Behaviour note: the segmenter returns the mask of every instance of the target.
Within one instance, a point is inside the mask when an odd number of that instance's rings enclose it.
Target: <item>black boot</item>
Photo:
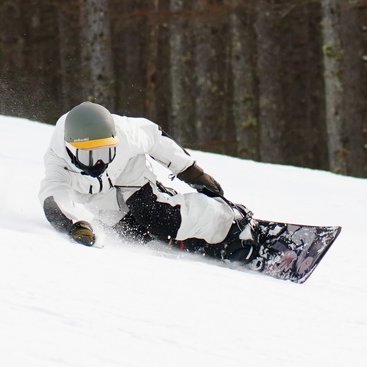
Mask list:
[[[256,241],[256,230],[254,227],[254,222],[250,222],[245,218],[242,219],[233,223],[223,243],[225,251],[224,254],[224,259],[227,259],[232,262],[239,262],[243,264],[248,264],[259,255],[259,247]]]

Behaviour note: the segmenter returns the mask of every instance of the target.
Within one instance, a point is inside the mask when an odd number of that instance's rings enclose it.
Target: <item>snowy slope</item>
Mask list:
[[[258,163],[192,151],[198,162],[221,182],[230,200],[244,203],[255,212],[255,217],[312,224],[343,225],[342,233],[311,278],[303,285],[271,279],[252,272],[229,270],[213,262],[159,248],[141,248],[119,242],[109,234],[100,234],[99,241],[103,249],[88,248],[72,244],[52,229],[45,220],[37,198],[39,182],[43,174],[42,158],[52,131],[52,127],[16,118],[0,117],[0,163],[1,167],[0,194],[0,366],[54,367],[59,366],[111,367],[116,366],[293,366],[365,366],[367,354],[367,272],[366,268],[367,244],[363,233],[366,229],[367,207],[367,180],[343,177],[324,172]],[[159,168],[163,181],[168,182],[167,173]],[[177,188],[188,190],[183,184],[174,182]]]

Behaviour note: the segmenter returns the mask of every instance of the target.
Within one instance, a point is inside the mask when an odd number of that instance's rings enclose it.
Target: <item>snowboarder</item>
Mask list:
[[[103,106],[89,102],[83,102],[58,119],[49,147],[44,157],[45,177],[42,181],[39,196],[46,218],[54,228],[69,235],[75,242],[92,247],[97,239],[89,219],[82,217],[76,207],[81,204],[101,222],[113,228],[121,235],[128,238],[138,238],[145,243],[152,238],[174,243],[190,250],[201,251],[215,257],[248,263],[257,256],[256,245],[252,238],[251,219],[244,208],[231,205],[223,197],[223,191],[219,183],[202,169],[188,153],[154,123],[144,118],[133,118],[112,114]],[[180,194],[163,186],[157,179],[150,166],[147,156],[151,157],[169,169],[178,178],[200,191],[206,191],[211,196],[198,192]]]

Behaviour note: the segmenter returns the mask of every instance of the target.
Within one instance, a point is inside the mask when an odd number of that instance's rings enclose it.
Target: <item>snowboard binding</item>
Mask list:
[[[223,242],[224,248],[224,260],[227,260],[245,265],[251,264],[255,259],[259,258],[260,248],[257,241],[257,222],[252,218],[252,214],[248,209],[241,205],[236,205],[235,207],[242,216],[240,219],[236,219],[229,231],[228,235]]]
[[[226,256],[222,259],[232,262],[239,263],[247,268],[260,272],[264,270],[267,262],[278,253],[265,245],[267,244],[262,239],[260,226],[258,221],[253,218],[253,213],[242,204],[235,204],[231,203],[232,208],[241,214],[242,218],[238,219],[231,228],[224,242],[225,252]]]

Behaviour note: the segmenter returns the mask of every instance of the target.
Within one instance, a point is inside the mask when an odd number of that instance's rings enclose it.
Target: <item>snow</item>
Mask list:
[[[42,158],[52,132],[52,127],[23,119],[0,116],[0,161],[2,173],[0,184],[0,366],[50,367],[170,366],[317,366],[364,367],[367,354],[367,272],[366,268],[367,246],[364,235],[367,207],[367,180],[340,176],[320,171],[259,163],[195,151],[191,152],[198,162],[222,184],[229,200],[246,204],[260,218],[301,223],[343,226],[342,233],[309,280],[303,285],[272,279],[253,272],[228,269],[215,262],[158,247],[146,248],[120,242],[109,233],[99,233],[100,250],[73,244],[52,229],[45,219],[37,197],[39,182],[43,175]],[[165,169],[157,168],[163,182],[182,190],[188,190],[182,182],[169,181]]]

